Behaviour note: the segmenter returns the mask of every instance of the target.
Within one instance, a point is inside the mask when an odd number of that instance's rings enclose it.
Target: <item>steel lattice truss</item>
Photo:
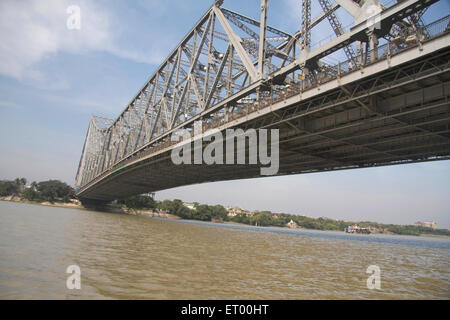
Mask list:
[[[112,170],[124,160],[167,141],[171,132],[180,127],[192,130],[194,120],[201,120],[206,124],[218,119],[225,122],[236,112],[240,112],[269,91],[273,95],[300,79],[306,72],[305,65],[313,78],[317,77],[319,72],[336,73],[336,69],[319,62],[322,57],[342,49],[349,60],[356,63],[356,55],[351,45],[364,34],[363,41],[369,41],[365,28],[349,40],[343,40],[335,46],[323,51],[317,50],[311,55],[305,53],[310,51],[311,39],[311,29],[325,19],[329,21],[337,37],[345,36],[341,23],[334,12],[340,7],[352,11],[363,6],[350,0],[337,0],[334,4],[327,0],[318,0],[323,10],[322,14],[311,21],[311,0],[303,0],[301,13],[303,18],[300,31],[292,35],[267,25],[267,14],[268,0],[262,0],[261,5],[261,22],[221,7],[221,1],[217,1],[203,16],[160,66],[115,121],[93,117],[89,126],[76,178],[76,188],[82,187],[107,170]],[[390,16],[386,16],[386,25],[379,36],[394,38],[403,33],[402,37],[422,28],[421,15],[434,0],[407,0],[399,5],[398,12],[403,12],[413,5],[417,6],[408,17],[400,16],[388,21]]]

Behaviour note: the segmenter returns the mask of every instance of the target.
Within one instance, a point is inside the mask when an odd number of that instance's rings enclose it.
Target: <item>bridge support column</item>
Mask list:
[[[356,45],[357,59],[356,64],[357,62],[358,66],[363,65],[363,60],[364,62],[363,55],[363,43],[360,41],[356,41]]]
[[[373,31],[369,31],[367,35],[368,37],[369,49],[370,57],[370,61],[373,62],[377,60],[378,58],[378,49],[377,51],[378,45],[378,38],[375,32],[372,30]]]
[[[308,86],[308,84],[307,82],[309,78],[309,68],[305,67],[302,68],[303,77],[302,86],[302,90],[306,90]]]

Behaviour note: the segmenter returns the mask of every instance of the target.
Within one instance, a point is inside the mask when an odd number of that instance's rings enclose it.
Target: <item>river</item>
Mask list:
[[[0,202],[0,299],[450,299],[450,243],[449,239],[379,235],[348,235],[344,233],[257,227],[150,218],[83,210],[5,202]],[[68,290],[66,268],[74,264],[80,267],[81,289]],[[371,264],[380,268],[380,289],[368,289],[366,282],[369,275],[365,272]]]

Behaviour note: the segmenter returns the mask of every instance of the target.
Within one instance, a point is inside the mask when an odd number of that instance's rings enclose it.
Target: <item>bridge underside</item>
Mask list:
[[[327,82],[308,90],[315,93],[308,96],[308,92],[290,96],[283,101],[271,101],[270,111],[263,107],[247,115],[243,121],[232,122],[227,128],[275,128],[280,130],[280,166],[278,175],[285,175],[428,161],[450,159],[450,100],[450,49],[446,47],[427,56],[395,66],[369,76],[358,71],[346,76],[351,80],[340,79],[327,90]],[[82,198],[108,201],[133,195],[187,185],[208,182],[261,177],[260,166],[244,165],[173,165],[169,148],[156,154],[142,156],[123,165],[120,170],[113,171],[77,194]],[[293,86],[286,92],[287,96],[297,89]],[[283,107],[277,108],[280,103]]]

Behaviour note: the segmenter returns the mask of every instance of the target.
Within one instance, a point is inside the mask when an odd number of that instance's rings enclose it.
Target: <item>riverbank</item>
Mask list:
[[[110,213],[117,213],[143,217],[158,218],[162,218],[176,220],[180,220],[184,218],[170,213],[158,210],[134,209],[127,208],[126,206],[117,204],[109,204],[108,206],[96,211],[100,211]],[[93,209],[85,208],[77,199],[71,199],[67,202],[57,201],[53,202],[43,201],[45,202],[34,201],[30,201],[17,196],[9,196],[5,197],[0,197],[0,201],[14,202],[46,206],[68,208],[87,210],[91,210]],[[230,225],[234,225],[251,226],[251,224],[242,223],[233,221],[213,220],[211,222]],[[414,236],[433,238],[441,238],[450,239],[450,236],[425,233]],[[312,228],[306,228],[299,226],[292,228],[287,226],[283,227],[269,225],[265,227],[279,227],[284,229],[303,230],[319,230]],[[395,233],[387,231],[382,232],[377,232],[373,234],[400,235]],[[336,230],[322,230],[325,231],[332,231],[338,233],[345,233],[344,231]],[[206,222],[198,219],[186,219],[191,221]]]
[[[170,219],[182,219],[174,215],[168,213],[160,212],[149,210],[134,210],[128,209],[124,206],[111,204],[99,211],[110,213],[120,213],[130,215],[148,217],[154,217]],[[0,201],[21,203],[38,205],[55,207],[70,208],[78,209],[83,210],[92,210],[85,207],[79,201],[75,199],[71,199],[68,203],[56,201],[54,202],[43,201],[45,202],[34,201],[30,201],[16,196],[8,196],[6,197],[0,197]]]
[[[77,200],[75,199],[71,199],[70,202],[53,202],[53,203],[46,201],[42,202],[38,201],[32,201],[24,199],[20,197],[14,196],[9,196],[5,197],[0,197],[0,201],[15,202],[40,205],[46,206],[61,207],[68,208],[85,209],[81,203]]]
[[[156,211],[148,210],[134,210],[126,209],[124,206],[122,209],[125,214],[144,217],[149,217],[164,218],[169,219],[180,220],[181,218],[177,216],[168,213]]]
[[[120,206],[121,213],[131,215],[145,217],[163,218],[175,220],[183,220],[183,218],[163,211],[141,210],[129,209],[124,206]],[[299,226],[294,227],[284,226],[266,225],[268,226],[256,226],[262,228],[278,228],[286,230],[292,230],[315,231],[324,231],[331,232],[339,234],[349,234],[345,232],[340,230],[322,230],[310,228],[306,228]],[[232,221],[216,220],[207,221],[196,219],[184,219],[185,221],[189,221],[203,223],[209,223],[240,226],[249,226],[253,227],[254,225]],[[443,235],[427,234],[424,234],[417,235],[409,235],[412,236],[431,238],[437,238],[450,239],[450,236]],[[401,234],[397,234],[389,231],[385,231],[381,232],[375,232],[371,234],[379,234],[391,236],[402,236]]]
[[[164,218],[174,220],[184,220],[180,217],[166,212],[147,210],[131,210],[121,206],[122,213],[130,215],[145,217]],[[330,232],[338,234],[343,234],[352,235],[340,230],[321,230],[310,228],[305,228],[298,226],[293,228],[286,226],[283,227],[279,226],[275,226],[269,225],[267,226],[256,226],[259,228],[277,228],[285,230],[313,231],[323,231]],[[196,219],[184,219],[185,221],[189,221],[195,223],[208,223],[228,225],[232,226],[255,227],[254,225],[246,224],[233,221],[229,221],[217,220],[207,221]],[[416,237],[435,238],[450,239],[450,237],[443,235],[425,234],[421,234]],[[383,232],[377,232],[372,234],[380,234],[390,236],[404,236],[402,235],[387,231]]]
[[[311,231],[323,231],[340,234],[355,235],[365,235],[363,234],[357,234],[355,233],[353,234],[338,230],[325,230],[311,229],[299,227],[294,228],[274,226],[258,226],[256,227],[263,228],[279,228],[284,230],[288,230]],[[434,238],[449,239],[450,239],[450,236],[441,235],[425,234],[420,234],[418,237]],[[219,223],[227,225],[246,226],[253,226],[247,224],[234,222],[232,221],[224,221],[220,222],[218,221],[214,221],[214,223]],[[372,235],[376,235],[397,236],[404,236],[404,235],[396,234],[392,232],[384,232],[372,233]],[[203,222],[205,221],[197,220],[189,220],[192,221]],[[416,237],[413,235],[406,235],[407,236],[411,236]]]

